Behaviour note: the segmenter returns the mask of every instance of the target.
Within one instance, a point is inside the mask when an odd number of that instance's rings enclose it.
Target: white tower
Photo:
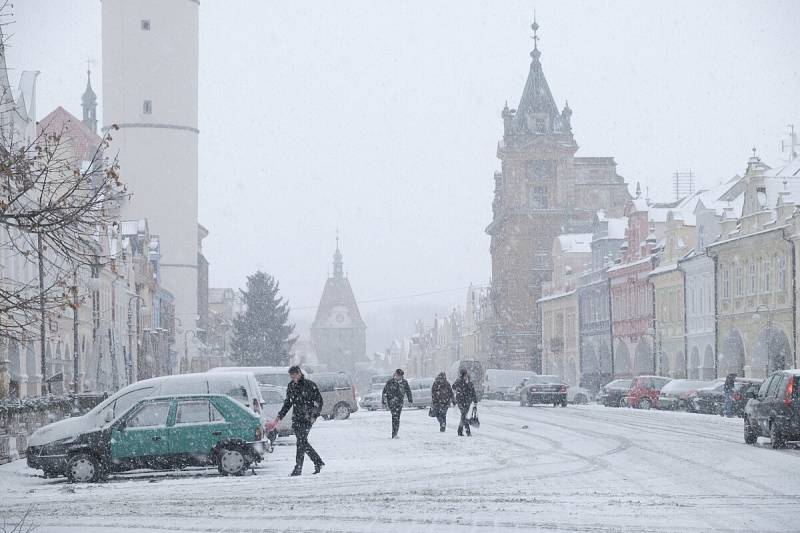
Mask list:
[[[198,36],[199,0],[102,0],[103,132],[114,123],[121,129],[113,133],[112,152],[118,149],[121,175],[132,196],[122,212],[124,219],[147,218],[154,234],[161,236],[161,284],[174,295],[178,330],[176,335],[179,357],[194,355],[192,336],[186,333],[195,330],[198,316],[197,300],[198,228]],[[188,339],[191,345],[185,350],[184,344]]]

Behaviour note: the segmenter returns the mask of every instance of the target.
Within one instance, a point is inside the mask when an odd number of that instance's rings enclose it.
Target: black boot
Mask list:
[[[320,473],[322,466],[326,465],[325,464],[324,462],[320,461],[319,463],[315,464],[314,474],[316,474]]]
[[[301,467],[295,466],[295,467],[289,476],[292,477],[296,476],[300,476],[302,472]]]
[[[440,426],[440,432],[445,432],[446,429],[445,426]]]

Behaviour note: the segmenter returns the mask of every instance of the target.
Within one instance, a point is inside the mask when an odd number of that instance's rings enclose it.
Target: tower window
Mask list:
[[[151,114],[152,112],[152,101],[148,99],[143,101],[143,114]]]
[[[531,189],[529,199],[529,204],[531,208],[536,209],[548,209],[548,194],[547,187],[536,186]]]
[[[151,27],[151,23],[149,19],[142,19],[141,22],[141,30],[144,31],[150,31]]]

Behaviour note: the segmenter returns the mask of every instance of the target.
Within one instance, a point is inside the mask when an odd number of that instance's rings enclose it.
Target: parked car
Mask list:
[[[717,414],[720,403],[716,398],[722,398],[725,378],[719,378],[708,382],[704,387],[697,389],[690,399],[693,411],[702,414]]]
[[[567,391],[568,387],[558,376],[550,375],[537,375],[525,380],[525,384],[520,390],[520,406],[529,406],[535,404],[552,404],[556,406],[560,405],[565,408],[567,404]]]
[[[588,404],[592,396],[591,392],[587,389],[583,387],[577,386],[570,386],[567,383],[567,399],[568,403],[579,405],[583,405]]]
[[[209,370],[209,373],[247,372],[252,372],[259,384],[264,385],[282,386],[285,388],[288,384],[290,380],[288,373],[289,367],[285,367],[281,366],[277,367],[267,366],[243,367],[216,367]],[[304,367],[303,372],[311,376],[311,371]]]
[[[28,445],[39,446],[67,439],[71,439],[92,429],[99,429],[116,419],[134,404],[149,397],[183,394],[223,394],[231,397],[257,414],[261,413],[264,401],[254,375],[248,372],[229,372],[224,374],[198,373],[157,377],[139,381],[121,389],[82,416],[68,418],[47,425],[33,432],[28,438]]]
[[[713,385],[698,390],[697,394],[694,398],[694,404],[697,412],[708,414],[715,414],[724,415],[724,409],[725,398],[724,389],[724,379],[713,381]],[[763,382],[763,379],[747,378],[736,378],[734,383],[733,404],[733,414],[737,416],[743,416],[745,406],[748,400],[747,395],[747,391],[757,392]]]
[[[382,390],[386,383],[378,383],[380,384],[373,383],[370,392],[362,397],[360,403],[361,408],[371,411],[382,409]]]
[[[617,379],[619,380],[614,380],[602,387],[599,396],[599,402],[608,407],[621,407],[621,401],[627,397],[633,380],[629,379]]]
[[[656,407],[662,410],[688,410],[689,398],[693,396],[696,390],[708,384],[708,382],[699,380],[674,379],[662,387]]]
[[[93,482],[105,477],[110,473],[142,468],[172,468],[190,466],[216,465],[222,475],[240,475],[253,463],[259,463],[271,446],[263,441],[260,417],[229,396],[210,394],[194,394],[141,399],[125,410],[112,422],[100,428],[88,426],[73,436],[46,444],[29,446],[27,452],[27,463],[29,467],[41,469],[49,476],[64,474],[71,482]]]
[[[413,405],[409,405],[407,400],[404,396],[404,405],[407,407],[427,408],[431,406],[432,399],[431,394],[431,390],[434,380],[433,378],[413,378],[408,380],[409,386],[411,389],[413,400]]]
[[[657,404],[662,387],[672,380],[669,378],[658,376],[648,376],[646,375],[633,378],[631,386],[625,401],[627,406],[635,408],[645,409],[649,409]]]
[[[769,436],[773,448],[783,448],[787,441],[800,441],[800,370],[794,370],[783,370],[773,373],[761,385],[757,393],[751,389],[746,393],[749,397],[744,412],[744,441],[749,444],[754,444],[759,436]]]
[[[519,394],[517,388],[525,378],[529,378],[537,374],[531,371],[492,369],[487,369],[484,384],[484,394],[488,399],[507,400],[519,400]]]
[[[321,416],[325,419],[343,420],[349,418],[350,414],[357,411],[359,407],[357,400],[356,389],[350,376],[343,372],[323,372],[314,374],[309,377],[317,384],[323,398],[323,405]]]

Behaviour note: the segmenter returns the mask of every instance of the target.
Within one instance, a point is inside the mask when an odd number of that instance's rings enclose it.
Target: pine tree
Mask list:
[[[279,282],[269,275],[259,271],[247,278],[247,290],[241,290],[246,310],[234,318],[234,335],[232,346],[234,360],[242,366],[286,366],[289,361],[289,350],[296,340],[292,335],[295,325],[288,323],[289,303],[279,296]]]

